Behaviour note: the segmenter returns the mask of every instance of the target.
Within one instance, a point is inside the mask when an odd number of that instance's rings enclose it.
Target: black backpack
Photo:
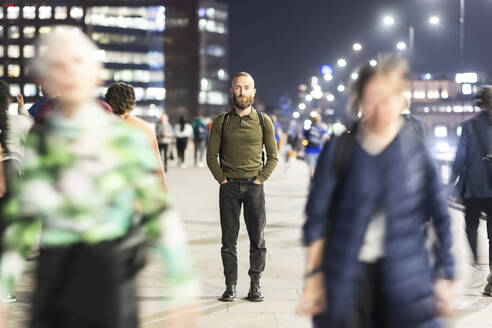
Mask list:
[[[308,145],[306,145],[310,148],[319,148],[323,147],[324,142],[323,141],[323,137],[322,132],[320,128],[316,126],[311,126],[311,128],[310,129],[306,131],[306,140],[308,141]]]

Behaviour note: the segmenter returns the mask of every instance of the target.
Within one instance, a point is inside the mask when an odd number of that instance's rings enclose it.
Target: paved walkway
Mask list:
[[[295,309],[301,293],[304,264],[304,251],[300,242],[300,229],[304,218],[302,213],[305,202],[308,179],[305,164],[299,161],[293,161],[288,168],[281,163],[265,187],[267,202],[267,225],[265,233],[268,252],[266,269],[263,280],[265,299],[264,303],[251,303],[244,299],[249,288],[248,261],[249,242],[245,227],[242,221],[238,245],[239,267],[238,300],[231,303],[224,303],[217,300],[223,291],[224,285],[220,255],[220,227],[218,215],[218,186],[206,168],[183,168],[171,167],[168,173],[169,186],[185,224],[195,265],[201,284],[201,297],[198,303],[202,313],[198,326],[202,328],[304,328],[311,327],[309,320],[296,316]],[[481,297],[480,292],[487,273],[487,264],[484,224],[480,231],[483,252],[482,263],[477,269],[465,264],[469,254],[462,228],[463,221],[461,213],[453,212],[453,230],[455,238],[454,248],[457,255],[460,278],[454,289],[456,314],[448,322],[448,327],[465,328],[479,328],[492,327],[492,298]],[[154,260],[139,277],[139,287],[142,327],[167,327],[170,319],[165,300],[166,292],[165,283],[161,280],[165,270]],[[29,299],[32,283],[33,263],[31,263],[18,292],[18,302],[7,306],[11,316],[11,327],[25,327]]]

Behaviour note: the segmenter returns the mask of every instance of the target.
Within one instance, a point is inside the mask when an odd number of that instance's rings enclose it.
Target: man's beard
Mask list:
[[[234,94],[232,98],[233,104],[234,106],[240,109],[244,109],[243,110],[251,106],[254,102],[254,97],[252,96],[246,96],[245,99],[240,99],[236,96]]]

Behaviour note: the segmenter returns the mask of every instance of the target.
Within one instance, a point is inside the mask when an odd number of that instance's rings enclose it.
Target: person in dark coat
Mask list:
[[[481,112],[470,119],[462,123],[462,129],[451,177],[451,181],[456,183],[457,190],[454,192],[464,201],[465,209],[466,233],[475,263],[478,261],[477,234],[481,212],[485,212],[487,216],[487,233],[489,241],[489,263],[490,271],[484,291],[485,295],[492,296],[492,86],[485,86],[480,88],[474,98],[475,105],[481,108]]]
[[[454,262],[451,253],[450,219],[445,198],[445,193],[430,155],[421,139],[411,129],[407,128],[401,114],[406,102],[403,94],[408,85],[410,75],[407,62],[397,56],[388,55],[380,58],[376,67],[366,65],[361,68],[358,79],[352,87],[352,95],[349,107],[354,118],[361,117],[352,130],[339,137],[333,137],[324,147],[319,159],[306,207],[307,219],[303,228],[303,237],[308,249],[304,291],[299,307],[300,314],[313,316],[314,327],[347,328],[366,327],[432,328],[441,326],[439,315],[448,312],[448,294],[454,274]],[[435,247],[437,270],[432,270],[425,244],[423,224],[431,215],[439,246]],[[344,153],[346,159],[341,166],[336,164]],[[337,146],[343,140],[342,148]]]

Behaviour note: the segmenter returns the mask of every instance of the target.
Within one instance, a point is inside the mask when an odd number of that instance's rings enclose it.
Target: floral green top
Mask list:
[[[159,165],[153,153],[147,137],[118,118],[105,112],[94,102],[82,106],[70,119],[55,112],[46,119],[41,128],[33,129],[26,142],[24,171],[17,194],[6,202],[3,215],[8,225],[4,236],[5,251],[0,260],[0,290],[4,295],[12,293],[21,277],[26,257],[38,238],[41,248],[68,245],[80,242],[91,244],[118,238],[127,233],[137,208],[145,219],[144,229],[154,249],[158,250],[166,264],[166,279],[174,290],[170,293],[176,303],[185,302],[197,296],[198,288],[187,249],[183,229],[176,211],[171,208],[161,181],[156,173]]]

